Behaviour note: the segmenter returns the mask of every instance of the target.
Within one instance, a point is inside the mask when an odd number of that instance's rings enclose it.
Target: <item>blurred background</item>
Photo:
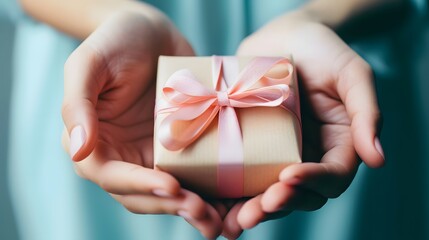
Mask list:
[[[12,55],[14,44],[15,27],[9,15],[4,11],[0,10],[0,239],[11,240],[18,239],[17,231],[8,193],[7,164],[7,150],[8,146],[7,142],[8,136],[9,110],[11,87],[12,65]],[[0,9],[2,6],[0,3]]]
[[[374,69],[379,100],[384,120],[383,130],[381,138],[388,163],[383,169],[371,170],[362,165],[360,172],[365,172],[366,176],[353,183],[351,187],[359,196],[371,193],[370,197],[360,198],[355,214],[362,221],[354,227],[360,228],[359,234],[350,237],[350,239],[429,239],[429,73],[429,24],[428,3],[424,0],[416,0],[410,9],[399,9],[378,26],[362,35],[352,37],[348,40],[352,47],[368,61]],[[8,184],[7,171],[9,108],[10,100],[15,27],[11,16],[3,9],[0,1],[0,239],[9,240],[19,239],[8,193]],[[331,201],[326,207],[331,209],[339,199]],[[352,196],[347,192],[339,198],[348,198]],[[325,210],[321,208],[320,215]],[[369,25],[379,24],[370,22]]]

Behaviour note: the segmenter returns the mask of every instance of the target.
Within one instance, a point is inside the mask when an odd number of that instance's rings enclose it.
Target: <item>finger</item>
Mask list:
[[[261,201],[262,195],[259,195],[245,202],[239,211],[237,218],[237,220],[239,224],[242,229],[249,229],[255,226],[263,220],[266,216],[266,214],[262,209]]]
[[[88,159],[75,164],[81,176],[94,182],[106,191],[115,194],[153,194],[164,197],[174,196],[179,194],[180,190],[180,185],[176,179],[167,173],[161,171],[145,168],[139,165],[121,161],[113,160],[104,161],[98,160],[92,156]]]
[[[239,202],[233,206],[225,217],[224,220],[223,225],[223,229],[222,234],[225,238],[230,239],[236,239],[240,236],[243,231],[238,221],[238,215],[240,210],[244,204],[244,202]]]
[[[293,186],[299,186],[305,189],[308,189],[328,198],[336,198],[345,191],[353,179],[357,171],[359,164],[356,158],[353,146],[343,145],[339,145],[328,151],[322,158],[320,163],[307,162],[299,164],[295,164],[287,167],[280,173],[279,180]]]
[[[113,197],[125,207],[128,211],[138,214],[164,214],[177,215],[182,217],[197,229],[207,238],[216,238],[220,233],[222,227],[222,223],[220,217],[214,208],[205,202],[196,194],[186,190],[182,190],[180,195],[172,198],[161,198],[156,196],[146,195],[120,195],[112,194]]]
[[[182,213],[188,217],[194,219],[203,219],[207,217],[207,208],[205,202],[195,194],[189,191],[183,189],[178,196],[171,197],[167,198],[159,197],[155,195],[127,195],[111,194],[113,198],[114,198],[124,206],[128,210],[133,213],[140,214],[164,214],[177,215],[180,213]]]
[[[66,128],[64,128],[62,133],[61,142],[63,147],[66,152],[69,152],[70,144],[70,138]],[[85,178],[76,165],[75,163],[74,168],[74,169],[77,175],[83,178]]]
[[[254,227],[261,222],[284,217],[291,213],[291,211],[287,211],[282,210],[277,212],[272,213],[268,213],[263,211],[262,206],[261,199],[262,201],[262,195],[259,195],[247,201],[241,208],[238,213],[237,220],[239,224],[242,229],[249,229]]]
[[[215,201],[217,202],[212,202],[210,203],[216,210],[221,218],[222,219],[224,219],[225,218],[229,211],[229,209],[221,202]]]
[[[66,128],[64,128],[62,134],[61,138],[61,142],[63,147],[66,152],[69,152],[69,136]]]
[[[70,137],[70,148],[69,154],[74,161],[78,161],[84,159],[93,149],[96,143],[98,131],[98,119],[95,107],[98,96],[100,91],[99,87],[103,78],[100,74],[102,71],[104,62],[102,58],[89,48],[82,44],[70,56],[66,62],[64,68],[64,96],[62,110],[62,117]]]
[[[293,212],[292,210],[279,210],[279,211],[271,213],[266,213],[266,215],[264,219],[260,222],[264,222],[272,220],[279,219],[283,218],[287,216]]]
[[[181,216],[189,223],[193,226],[200,231],[203,236],[208,239],[215,239],[221,234],[222,230],[222,222],[221,218],[216,210],[210,204],[206,204],[207,210],[207,214],[205,218],[199,219],[193,219],[188,217],[182,213],[178,214]]]
[[[348,114],[351,120],[351,129],[354,145],[358,154],[365,163],[370,167],[381,167],[384,163],[384,153],[377,135],[380,116],[373,81],[373,74],[369,65],[360,57],[356,56],[349,61],[348,64],[341,68],[338,75],[337,89],[341,99],[344,103]]]
[[[312,211],[316,210],[322,207],[326,202],[327,198],[320,195],[312,191],[306,190],[299,187],[289,185],[283,182],[278,182],[269,187],[262,197],[261,202],[262,208],[264,212],[270,213],[274,213],[280,211],[293,211],[295,210]]]
[[[203,236],[208,239],[213,239],[217,238],[220,234],[222,230],[222,221],[221,217],[216,209],[211,205],[207,203],[196,194],[190,191],[186,190],[182,190],[185,196],[188,195],[192,196],[195,200],[184,205],[184,208],[178,211],[177,214],[185,219],[189,223],[193,226],[200,231]]]

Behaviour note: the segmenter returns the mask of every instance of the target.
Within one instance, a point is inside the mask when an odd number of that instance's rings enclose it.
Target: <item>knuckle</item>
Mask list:
[[[346,52],[340,56],[338,61],[338,65],[336,68],[336,72],[338,72],[338,76],[337,78],[341,80],[348,80],[353,78],[349,78],[349,76],[352,76],[356,74],[356,71],[359,71],[363,76],[367,76],[367,79],[373,79],[374,75],[373,71],[369,63],[367,62],[354,52]]]
[[[145,212],[137,206],[140,206],[137,204],[135,204],[135,202],[132,198],[134,197],[130,196],[125,196],[123,195],[109,194],[118,202],[128,211],[135,214],[141,214]]]
[[[99,171],[97,176],[96,179],[98,181],[93,181],[95,182],[104,190],[107,192],[111,193],[118,192],[114,190],[116,188],[117,190],[118,186],[114,186],[119,184],[115,184],[115,179],[112,179],[112,176],[110,176],[110,172],[105,168],[108,167],[108,164],[104,166],[104,170],[103,168]]]
[[[100,179],[98,183],[98,184],[101,188],[107,192],[112,192],[112,187],[110,183],[110,181],[104,179]]]
[[[130,202],[129,197],[126,196],[116,195],[115,199],[128,211],[135,214],[140,214],[142,213],[141,209],[136,206],[138,205],[133,202],[135,201],[131,201]]]

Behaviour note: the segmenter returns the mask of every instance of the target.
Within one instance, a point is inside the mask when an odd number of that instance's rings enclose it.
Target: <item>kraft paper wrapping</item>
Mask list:
[[[235,108],[238,117],[243,138],[244,158],[244,196],[255,196],[265,191],[269,186],[278,181],[278,176],[282,169],[291,164],[301,162],[301,125],[296,116],[287,110],[280,107],[256,107],[252,108]],[[168,151],[157,138],[157,130],[160,122],[168,115],[164,113],[156,116],[155,125],[154,148],[154,163],[155,169],[167,172],[178,179],[182,186],[205,196],[216,197],[219,186],[217,186],[218,149],[218,122],[216,118],[202,135],[194,142],[183,150],[177,151]],[[211,57],[176,57],[160,56],[158,66],[156,99],[163,97],[162,89],[169,77],[175,72],[182,69],[189,69],[207,88],[213,88],[211,80],[212,76],[212,66]],[[289,86],[296,96],[299,96],[296,75],[296,71],[294,71],[292,80]],[[240,70],[254,57],[238,57]],[[300,105],[297,97],[296,104]]]

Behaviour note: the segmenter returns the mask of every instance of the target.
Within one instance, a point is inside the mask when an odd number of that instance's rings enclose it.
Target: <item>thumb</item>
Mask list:
[[[103,58],[97,54],[94,50],[82,44],[70,56],[67,60],[64,67],[64,96],[62,108],[62,115],[65,126],[70,137],[69,153],[73,161],[80,161],[87,157],[93,150],[97,141],[98,133],[98,118],[96,110],[98,95],[100,91],[99,86],[104,85],[99,81],[102,81],[101,73],[102,71]]]
[[[381,167],[384,163],[384,153],[378,135],[378,128],[380,119],[380,115],[373,83],[373,74],[369,65],[359,57],[357,56],[352,60],[339,72],[337,86],[339,95],[344,104],[351,121],[351,129],[354,146],[358,154],[368,167]]]

